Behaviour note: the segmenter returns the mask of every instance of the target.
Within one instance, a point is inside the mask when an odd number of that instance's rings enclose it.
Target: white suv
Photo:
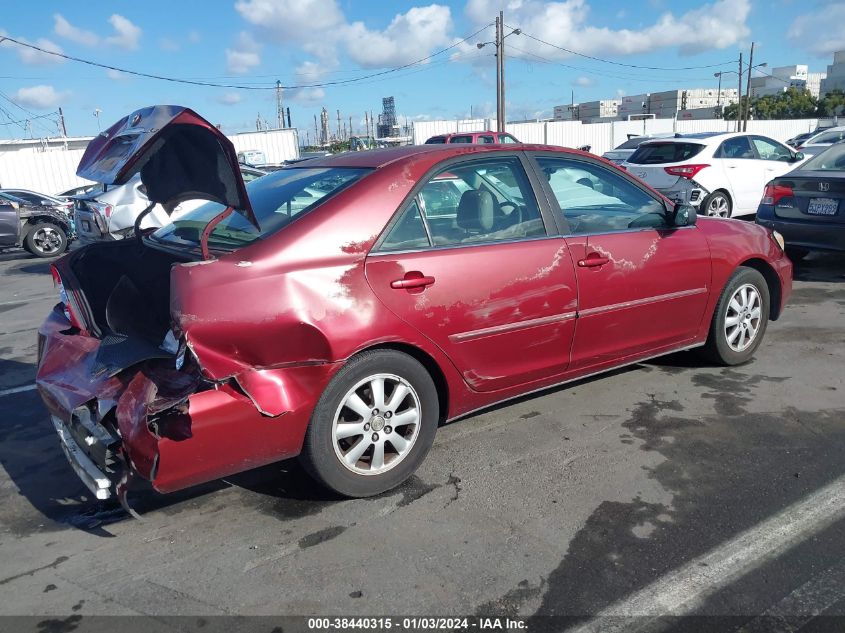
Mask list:
[[[700,213],[713,216],[729,217],[756,213],[766,184],[771,180],[792,170],[805,156],[768,137],[745,133],[708,133],[678,136],[674,138],[648,141],[640,145],[636,151],[622,166],[673,201],[696,206]]]

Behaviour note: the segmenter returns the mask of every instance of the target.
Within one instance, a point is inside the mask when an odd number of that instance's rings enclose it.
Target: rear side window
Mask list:
[[[480,135],[477,139],[477,143],[480,144],[491,144],[495,143],[495,138],[491,135]]]
[[[455,136],[450,139],[449,143],[472,143],[473,141],[472,136]]]
[[[498,134],[499,142],[503,144],[515,144],[519,142],[516,138],[509,134],[508,133]]]
[[[654,143],[640,144],[634,153],[628,160],[629,163],[638,164],[656,164],[682,162],[695,156],[701,152],[705,146],[697,143],[682,143],[673,142],[669,143]]]

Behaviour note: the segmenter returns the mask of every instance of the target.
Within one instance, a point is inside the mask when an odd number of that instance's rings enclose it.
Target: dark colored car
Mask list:
[[[37,385],[75,470],[98,498],[123,497],[129,481],[139,476],[163,493],[298,455],[308,471],[324,485],[347,496],[369,496],[394,487],[410,476],[425,458],[439,424],[508,399],[671,352],[700,347],[713,362],[730,365],[748,361],[761,342],[769,319],[778,319],[791,292],[792,267],[773,233],[752,224],[697,217],[691,207],[675,206],[641,182],[594,156],[557,147],[522,145],[428,145],[334,155],[275,172],[244,187],[232,144],[213,126],[188,109],[158,105],[132,114],[92,141],[78,169],[81,177],[111,183],[123,182],[139,169],[150,199],[169,209],[188,192],[214,201],[139,239],[80,247],[53,265],[61,301],[39,329]]]
[[[845,142],[839,142],[823,152],[811,158],[794,170],[767,183],[755,220],[760,225],[776,230],[783,235],[789,254],[795,259],[799,259],[812,250],[824,250],[845,251]]]
[[[73,222],[67,213],[54,207],[34,204],[5,192],[0,192],[0,247],[11,247],[22,246],[27,252],[38,257],[54,257],[64,253],[75,236]]]
[[[425,144],[515,144],[520,142],[510,134],[490,131],[478,131],[476,132],[468,132],[439,135],[431,137],[425,141]]]

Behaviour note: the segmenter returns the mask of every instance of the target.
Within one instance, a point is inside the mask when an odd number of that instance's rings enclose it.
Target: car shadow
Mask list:
[[[841,253],[815,252],[810,254],[805,258],[799,261],[793,261],[794,271],[793,275],[794,281],[799,282],[845,283],[845,254]]]

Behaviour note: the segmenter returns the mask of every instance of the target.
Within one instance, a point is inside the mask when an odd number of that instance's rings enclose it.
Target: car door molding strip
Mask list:
[[[450,335],[449,338],[452,342],[459,343],[484,337],[496,335],[550,324],[570,320],[576,318],[577,312],[570,312],[511,323],[470,331]]]
[[[665,301],[691,296],[709,292],[707,287],[693,289],[670,293],[624,302],[579,310],[578,317],[592,316],[598,314]]]

